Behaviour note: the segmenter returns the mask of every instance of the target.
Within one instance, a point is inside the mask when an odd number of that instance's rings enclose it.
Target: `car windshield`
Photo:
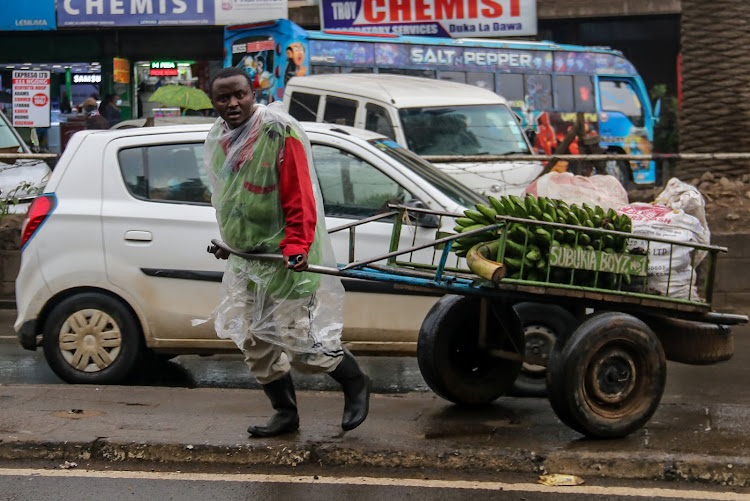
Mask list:
[[[368,141],[379,150],[407,167],[426,181],[440,190],[444,195],[457,204],[466,207],[472,207],[478,203],[486,203],[485,199],[479,195],[447,175],[422,158],[390,139],[376,139]]]
[[[473,105],[408,108],[399,111],[408,148],[420,155],[492,155],[531,154],[528,145],[512,111],[505,105]]]
[[[13,130],[8,122],[4,117],[0,117],[0,152],[7,153],[23,152],[23,149]]]

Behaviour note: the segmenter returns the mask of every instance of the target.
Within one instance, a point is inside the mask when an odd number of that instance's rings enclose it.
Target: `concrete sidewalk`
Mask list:
[[[0,385],[0,459],[47,459],[61,462],[96,460],[123,462],[153,461],[169,464],[197,463],[232,466],[258,465],[333,466],[428,469],[492,473],[507,471],[536,474],[541,472],[575,474],[585,477],[680,479],[743,486],[750,485],[750,446],[749,407],[734,404],[705,406],[666,400],[646,427],[621,440],[587,440],[559,422],[545,399],[500,398],[494,405],[483,409],[460,409],[431,394],[373,395],[369,419],[357,429],[343,434],[340,425],[343,396],[337,392],[298,392],[302,428],[295,434],[268,439],[249,439],[245,431],[250,423],[262,423],[272,411],[260,390],[106,386],[42,385]]]

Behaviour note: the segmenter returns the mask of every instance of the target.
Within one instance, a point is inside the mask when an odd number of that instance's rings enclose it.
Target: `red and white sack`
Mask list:
[[[549,172],[536,180],[524,190],[528,194],[563,200],[569,205],[574,204],[581,206],[584,202],[591,206],[600,206],[606,210],[611,208],[616,209],[628,203],[628,197],[627,192],[620,182],[615,177],[610,175],[578,176],[568,172]]]
[[[649,262],[646,291],[647,293],[683,299],[700,300],[695,285],[695,275],[692,260],[693,248],[659,242],[640,240],[632,237],[628,243],[628,250],[637,248],[648,249]],[[626,214],[632,219],[633,225],[632,233],[636,236],[642,236],[667,239],[686,244],[707,244],[708,235],[698,219],[679,209],[675,211],[669,207],[645,203],[634,203],[619,208],[618,212]],[[641,291],[642,289],[636,280],[634,290]],[[705,252],[696,256],[695,266]]]

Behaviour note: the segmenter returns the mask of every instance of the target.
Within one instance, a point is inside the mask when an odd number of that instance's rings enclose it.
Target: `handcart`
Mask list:
[[[423,379],[437,395],[459,405],[482,405],[508,393],[526,366],[539,368],[546,381],[546,394],[555,413],[564,424],[588,437],[607,438],[623,437],[642,427],[656,411],[666,384],[666,360],[692,364],[711,364],[729,359],[735,351],[730,326],[748,322],[746,315],[713,312],[711,303],[718,253],[728,252],[726,248],[638,236],[623,232],[499,215],[494,223],[457,235],[446,230],[459,215],[393,204],[388,212],[329,230],[349,232],[349,262],[332,267],[310,265],[309,272],[408,285],[410,289],[445,293],[430,310],[422,323],[417,344],[417,359]],[[509,248],[508,231],[522,227],[532,231],[541,228],[564,235],[567,243],[553,242],[547,262],[522,264],[512,275],[503,263]],[[669,289],[674,270],[666,269],[666,290],[651,291],[647,275],[651,245],[667,246],[671,257],[687,250],[693,265],[704,252],[703,264],[689,267],[690,279],[687,295],[677,296]],[[356,231],[361,225],[390,218],[394,221],[389,253],[355,261]],[[627,252],[583,251],[577,244],[591,236],[602,239],[635,239],[640,247]],[[477,244],[464,260],[450,250],[457,239],[490,231],[498,235],[491,244]],[[401,238],[408,228],[428,218],[439,227],[435,240],[421,244]],[[535,311],[542,323],[556,321],[569,325],[541,341],[524,331]],[[214,239],[211,243],[246,259],[279,260],[281,255],[239,252]],[[525,321],[519,315],[519,305],[527,305]],[[524,272],[523,265],[535,267],[533,274]],[[531,245],[526,237],[523,252]]]

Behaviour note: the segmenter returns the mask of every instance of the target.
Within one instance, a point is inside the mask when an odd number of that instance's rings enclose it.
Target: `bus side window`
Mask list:
[[[554,102],[554,106],[556,110],[568,112],[576,110],[575,105],[575,99],[573,85],[573,77],[569,75],[555,75]]]
[[[292,92],[289,109],[289,114],[297,120],[300,121],[316,121],[320,96],[316,94],[311,94],[300,92]]]
[[[526,95],[528,95],[532,109],[537,110],[548,110],[552,108],[552,94],[551,75],[547,74],[525,74],[525,81]]]
[[[354,126],[355,117],[357,106],[357,101],[333,96],[327,96],[325,106],[325,110],[323,120],[326,123],[342,125]]]
[[[366,111],[365,124],[365,129],[376,132],[395,140],[395,136],[390,118],[386,109],[373,103],[367,103],[365,107]]]
[[[498,78],[497,93],[515,106],[517,102],[519,106],[525,101],[524,85],[523,74],[498,74]]]
[[[311,69],[311,75],[324,74],[341,73],[341,67],[335,66],[327,66],[313,65]]]
[[[484,72],[467,72],[466,75],[468,84],[474,85],[495,92],[494,73]]]
[[[595,112],[596,110],[592,78],[589,76],[574,76],[574,82],[575,96],[576,110],[586,112]]]
[[[449,81],[460,83],[466,83],[466,73],[459,71],[444,71],[440,70],[439,79]]]

